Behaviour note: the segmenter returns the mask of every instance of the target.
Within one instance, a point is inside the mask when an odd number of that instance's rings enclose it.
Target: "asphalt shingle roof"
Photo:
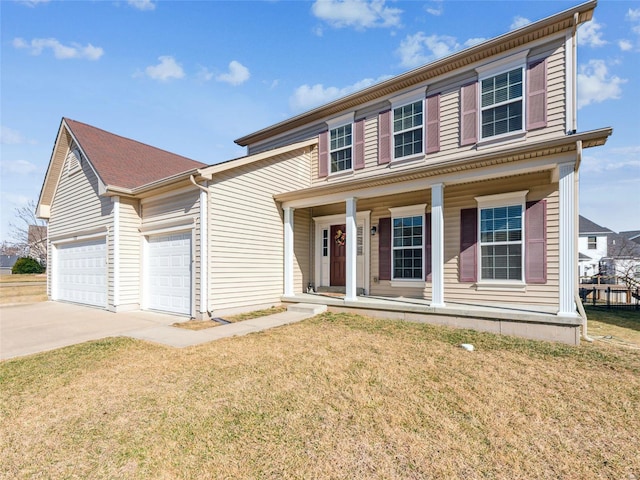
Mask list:
[[[610,233],[613,231],[609,229],[604,227],[603,227],[580,215],[579,218],[579,234],[602,233]]]

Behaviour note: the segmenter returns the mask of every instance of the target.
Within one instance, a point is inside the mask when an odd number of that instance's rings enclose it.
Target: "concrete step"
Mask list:
[[[322,305],[306,303],[299,303],[297,304],[292,304],[287,307],[287,311],[294,312],[302,313],[306,313],[312,315],[317,315],[326,311],[328,306]]]

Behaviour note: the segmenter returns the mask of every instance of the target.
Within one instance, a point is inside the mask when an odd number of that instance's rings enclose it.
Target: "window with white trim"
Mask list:
[[[480,271],[482,280],[523,280],[523,205],[509,205],[500,207],[480,208]]]
[[[329,133],[330,139],[329,151],[330,153],[330,172],[335,173],[352,169],[352,124],[351,123],[332,128]]]
[[[424,240],[425,234],[424,215],[426,204],[390,208],[391,216],[392,280],[424,280]]]
[[[487,138],[524,130],[524,65],[520,67],[481,79],[481,138]]]
[[[588,236],[587,239],[588,249],[590,250],[597,249],[597,237],[595,236]]]
[[[424,133],[423,123],[424,99],[420,100],[393,108],[393,158],[395,160],[421,154],[423,153],[423,141]]]

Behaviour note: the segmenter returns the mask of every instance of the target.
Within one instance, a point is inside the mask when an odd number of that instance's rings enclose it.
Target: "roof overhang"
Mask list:
[[[559,155],[576,152],[580,143],[586,148],[604,145],[612,131],[611,127],[532,143],[526,143],[516,147],[511,146],[480,153],[471,154],[457,159],[446,159],[394,173],[385,168],[375,175],[302,189],[274,195],[274,199],[286,206],[301,208],[317,205],[319,201],[330,203],[333,197],[338,201],[351,194],[360,198],[384,195],[386,186],[405,184],[394,189],[388,188],[387,192],[396,193],[423,188],[429,188],[430,184],[440,183],[451,184],[482,180],[501,174],[505,176],[554,169]],[[520,168],[502,168],[517,162]],[[478,169],[485,169],[485,175],[477,174]]]
[[[382,99],[397,92],[468,66],[493,56],[529,43],[576,27],[580,24],[591,20],[598,1],[593,0],[577,6],[482,43],[468,48],[370,87],[314,109],[235,140],[238,145],[247,146],[324,119],[331,116],[373,101]]]

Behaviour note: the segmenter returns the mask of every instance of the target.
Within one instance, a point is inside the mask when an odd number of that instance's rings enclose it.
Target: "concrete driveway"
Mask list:
[[[128,335],[126,334],[170,325],[187,318],[143,311],[139,311],[116,314],[102,310],[77,305],[49,301],[40,303],[0,307],[0,360],[22,356],[107,337]]]

